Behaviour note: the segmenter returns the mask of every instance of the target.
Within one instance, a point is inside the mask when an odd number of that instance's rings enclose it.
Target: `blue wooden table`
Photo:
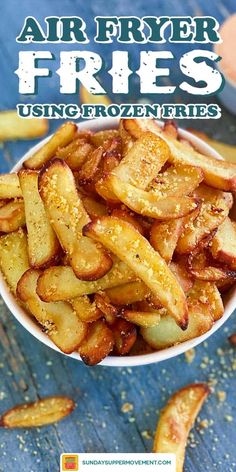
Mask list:
[[[212,387],[212,395],[202,409],[199,420],[191,435],[187,451],[185,470],[189,472],[236,471],[236,378],[236,353],[227,340],[228,335],[236,331],[236,321],[233,315],[220,331],[195,350],[195,357],[189,365],[184,355],[160,364],[129,369],[100,367],[88,368],[81,364],[49,349],[40,343],[21,327],[1,300],[0,309],[0,413],[18,403],[35,400],[46,395],[63,394],[71,396],[78,406],[71,416],[58,424],[40,429],[18,431],[0,430],[0,471],[34,472],[59,471],[59,457],[61,452],[150,452],[159,411],[173,392],[184,385],[196,381],[207,381]],[[22,0],[1,0],[0,5],[0,109],[14,108],[18,102],[60,102],[58,77],[40,82],[38,97],[18,97],[18,78],[13,72],[18,66],[18,51],[23,47],[14,41],[27,15],[35,15],[41,22],[45,16],[79,15],[86,20],[89,34],[94,35],[93,16],[100,14],[107,15],[213,15],[221,22],[231,13],[236,11],[236,0],[165,0],[139,0],[135,2],[98,0],[50,0]],[[222,120],[183,122],[183,126],[193,126],[206,131],[213,136],[229,143],[235,143],[236,119],[224,110]],[[2,145],[0,151],[0,172],[8,171],[24,152],[32,146],[32,142],[9,142]],[[112,48],[116,49],[117,45],[102,46],[91,44],[91,48],[104,55],[108,63]],[[49,49],[57,55],[62,45],[36,45],[31,49]],[[172,44],[167,47],[180,55],[186,47]],[[133,61],[137,61],[139,47],[131,46]],[[77,96],[62,97],[67,102],[80,102]],[[122,406],[127,402],[131,405],[127,413],[122,413]],[[179,71],[174,70],[172,79],[179,80]],[[50,131],[57,127],[58,121],[50,122]],[[134,88],[130,100],[139,100]],[[219,400],[224,396],[221,392],[226,392],[225,402]],[[167,45],[152,46],[163,48]],[[187,102],[189,97],[181,97]]]

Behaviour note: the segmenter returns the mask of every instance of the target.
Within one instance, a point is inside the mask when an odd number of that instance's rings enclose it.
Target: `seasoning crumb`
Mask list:
[[[143,433],[141,433],[144,438],[147,439],[152,439],[152,435],[148,432],[150,431],[145,430],[143,431],[141,432]]]
[[[204,428],[205,429],[209,427],[209,421],[206,419],[202,419],[204,420],[201,420],[199,424],[200,428]]]
[[[186,362],[190,364],[191,363],[192,363],[195,357],[196,353],[194,348],[193,348],[189,349],[189,350],[185,352],[185,356]]]
[[[123,404],[121,408],[122,413],[127,413],[132,411],[133,409],[133,405],[131,403],[127,402]]]
[[[216,392],[219,401],[222,402],[224,402],[226,398],[226,392],[221,390],[219,390],[218,392],[217,390],[217,394]]]
[[[230,415],[225,415],[225,417],[224,417],[227,422],[232,422],[233,421],[233,417]]]
[[[236,347],[236,333],[233,333],[232,335],[228,337],[228,339],[230,343],[233,347]]]

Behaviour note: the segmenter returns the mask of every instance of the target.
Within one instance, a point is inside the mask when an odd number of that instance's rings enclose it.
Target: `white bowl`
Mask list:
[[[225,302],[225,309],[223,317],[214,324],[211,330],[201,336],[185,342],[163,350],[141,355],[117,357],[119,356],[110,356],[103,360],[100,365],[120,367],[129,367],[154,363],[166,360],[183,353],[189,349],[198,345],[208,338],[220,328],[230,316],[236,307],[236,287],[230,291]],[[52,342],[47,335],[42,332],[40,328],[18,304],[15,298],[10,292],[2,274],[0,274],[0,291],[1,295],[9,309],[15,317],[21,324],[27,330],[40,341],[56,351],[61,352]],[[184,130],[180,129],[178,134],[183,138],[188,140],[201,152],[217,159],[222,159],[220,155],[203,141]],[[90,121],[78,124],[80,129],[89,129],[96,131],[108,128],[115,128],[118,123],[118,119],[114,118],[104,118]],[[23,162],[28,158],[45,143],[48,141],[48,137],[28,151],[14,167],[11,172],[17,172],[21,167]],[[72,353],[69,357],[82,361],[78,353]]]

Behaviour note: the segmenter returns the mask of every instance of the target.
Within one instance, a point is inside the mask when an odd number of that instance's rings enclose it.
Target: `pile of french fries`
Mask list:
[[[79,129],[75,124],[68,122],[61,126],[48,142],[24,162],[23,168],[19,172],[0,176],[0,267],[10,289],[24,309],[33,317],[59,349],[68,355],[76,350],[87,365],[97,364],[108,355],[128,355],[166,348],[201,335],[211,329],[215,321],[222,317],[224,310],[221,294],[232,286],[236,278],[236,225],[230,217],[236,183],[236,164],[220,161],[201,154],[188,142],[179,138],[177,128],[170,122],[161,129],[154,120],[120,120],[119,128],[100,131],[95,133]]]

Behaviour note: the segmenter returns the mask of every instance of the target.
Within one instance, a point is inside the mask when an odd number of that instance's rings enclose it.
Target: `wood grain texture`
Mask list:
[[[198,347],[193,362],[188,364],[184,355],[160,364],[129,369],[101,367],[88,368],[77,362],[42,345],[24,330],[1,301],[0,311],[0,413],[16,404],[55,394],[70,395],[78,404],[73,414],[58,424],[35,430],[12,431],[0,429],[0,472],[12,469],[22,472],[53,472],[59,470],[59,457],[61,452],[150,452],[159,411],[173,392],[184,385],[196,381],[211,381],[213,392],[200,415],[201,420],[207,419],[210,427],[203,429],[198,421],[187,449],[186,471],[196,472],[215,471],[236,471],[235,430],[236,412],[235,391],[236,353],[227,341],[227,336],[236,330],[236,323],[234,314],[219,332],[212,336],[208,342]],[[143,0],[128,3],[124,0],[109,2],[105,0],[66,0],[62,1],[56,0],[25,0],[19,4],[18,0],[9,0],[0,4],[0,59],[1,63],[0,86],[0,109],[13,109],[18,102],[60,102],[58,78],[54,75],[49,81],[41,79],[38,97],[19,97],[17,76],[12,72],[17,69],[18,51],[23,47],[15,42],[15,37],[19,32],[26,16],[34,15],[40,20],[49,15],[80,15],[87,21],[88,34],[95,34],[92,16],[100,14],[115,15],[214,15],[220,22],[236,9],[235,0],[188,0],[184,2],[179,0],[150,0],[148,4]],[[221,120],[182,121],[181,126],[192,126],[204,131],[223,141],[235,144],[236,119],[224,110]],[[36,141],[4,143],[0,150],[0,172],[6,172]],[[85,48],[91,48],[104,56],[108,64],[111,50],[117,48],[117,44],[108,47],[92,43]],[[58,56],[59,51],[72,46],[50,45],[28,45],[27,49],[49,49]],[[186,46],[169,44],[168,49],[179,55],[186,50]],[[139,47],[131,45],[130,50],[134,64],[137,64]],[[133,404],[133,410],[128,413],[122,413],[122,405],[126,402]],[[135,85],[128,100],[135,101],[140,99]],[[178,68],[174,68],[170,79],[174,82],[180,79]],[[63,101],[77,103],[79,99],[75,96],[63,96]],[[189,102],[189,97],[176,94],[173,100]],[[219,402],[218,391],[226,391],[226,402]],[[59,122],[55,120],[50,123],[51,132],[58,126]],[[168,48],[161,44],[150,48]],[[52,67],[54,71],[58,68],[58,60]],[[120,49],[126,49],[126,45],[120,45]],[[128,99],[123,96],[118,101]],[[102,79],[106,83],[105,75]]]

